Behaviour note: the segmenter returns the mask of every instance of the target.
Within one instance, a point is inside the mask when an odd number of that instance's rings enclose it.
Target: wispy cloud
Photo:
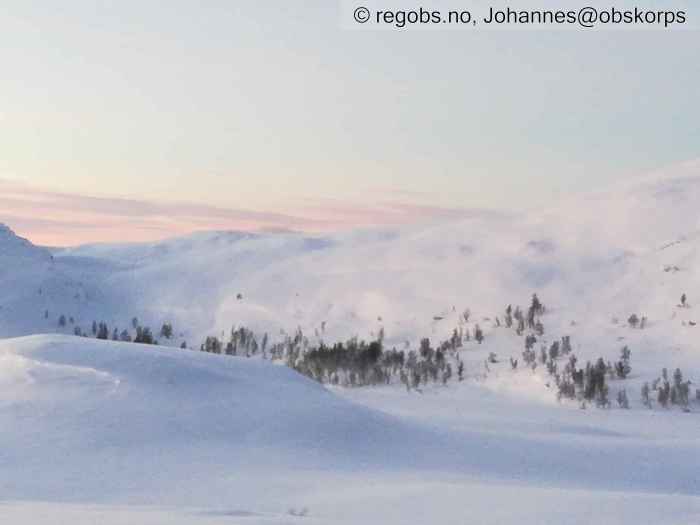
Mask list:
[[[359,204],[337,199],[307,199],[283,211],[260,211],[222,207],[185,202],[170,203],[144,199],[104,197],[47,191],[10,180],[0,180],[0,220],[37,244],[63,246],[92,242],[147,241],[204,230],[285,231],[327,232],[359,227],[399,225],[434,218],[456,218],[470,215],[468,210],[421,205],[409,202],[406,195],[396,195],[396,200],[386,199],[372,203]]]

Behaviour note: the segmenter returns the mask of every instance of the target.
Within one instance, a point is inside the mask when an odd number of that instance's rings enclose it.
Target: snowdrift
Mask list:
[[[60,333],[0,340],[0,497],[7,515],[35,517],[36,501],[46,502],[49,519],[56,504],[76,503],[67,511],[80,513],[86,504],[139,505],[191,506],[222,510],[200,520],[263,516],[309,501],[326,516],[310,523],[431,522],[436,516],[423,515],[422,493],[448,509],[445,523],[512,521],[512,509],[494,512],[503,495],[530,494],[517,508],[529,510],[533,523],[558,523],[562,505],[586,523],[587,509],[607,501],[602,522],[653,522],[696,523],[700,505],[700,451],[697,438],[697,401],[688,414],[676,409],[644,409],[638,394],[643,383],[679,366],[696,389],[700,376],[697,341],[700,319],[700,167],[687,165],[680,172],[647,178],[608,192],[562,201],[548,209],[519,214],[478,213],[458,222],[324,236],[211,232],[151,244],[89,246],[44,250],[0,227],[0,338],[48,332]],[[300,327],[314,340],[372,336],[383,328],[390,346],[428,336],[434,343],[450,335],[466,307],[487,334],[483,345],[470,344],[461,349],[469,379],[408,394],[400,387],[328,390],[284,367],[258,360],[211,355],[174,348],[184,341],[196,348],[206,335],[225,336],[233,324],[276,335]],[[542,369],[511,371],[508,357],[521,357],[523,339],[494,322],[508,304],[526,306],[533,291],[546,303],[544,345],[569,334],[581,364],[598,358],[615,359],[624,344],[632,349],[632,374],[623,381],[611,381],[611,397],[625,387],[632,410],[581,410],[570,404],[557,405],[550,379]],[[163,321],[173,322],[176,335],[156,347],[65,336],[95,320],[120,329],[130,327],[132,316],[157,331]],[[633,313],[647,318],[645,330],[631,328],[625,321]],[[487,377],[481,377],[484,361],[491,351],[499,354]],[[463,500],[473,497],[475,514],[461,514]],[[616,494],[635,502],[635,509],[625,508]],[[61,314],[68,320],[63,328],[56,324]],[[689,305],[677,304],[685,292]]]
[[[697,474],[700,464],[696,441],[667,435],[642,438],[634,431],[604,429],[606,420],[550,425],[539,430],[492,428],[478,423],[460,428],[439,424],[439,411],[425,406],[421,396],[402,396],[421,417],[394,416],[347,401],[285,367],[251,359],[216,356],[183,350],[52,335],[0,340],[0,460],[3,466],[0,494],[4,500],[24,500],[183,505],[221,505],[233,497],[269,498],[269,490],[289,490],[289,480],[306,476],[318,480],[328,476],[389,474],[446,476],[485,481],[559,487],[697,494],[700,490]],[[526,409],[524,419],[546,420],[546,415],[501,398],[493,413],[517,414]],[[482,390],[472,386],[461,391],[460,402],[476,410],[484,404]]]
[[[381,467],[402,462],[409,466],[421,460],[415,455],[419,446],[435,436],[413,424],[403,422],[342,399],[286,367],[252,359],[223,357],[183,350],[52,335],[0,340],[0,455],[3,468],[0,489],[2,499],[47,499],[99,501],[156,501],[165,493],[167,502],[217,497],[207,493],[211,487],[224,485],[246,472],[281,472],[301,468],[354,470],[370,464]]]

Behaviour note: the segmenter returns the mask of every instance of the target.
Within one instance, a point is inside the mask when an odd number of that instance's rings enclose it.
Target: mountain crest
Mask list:
[[[39,247],[33,244],[28,240],[17,235],[11,228],[0,222],[0,257],[31,257],[50,258],[50,253],[44,248]]]

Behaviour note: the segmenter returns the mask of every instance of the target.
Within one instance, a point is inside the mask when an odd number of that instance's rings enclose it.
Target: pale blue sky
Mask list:
[[[382,196],[449,207],[514,208],[543,204],[561,193],[597,188],[626,175],[700,157],[700,33],[696,31],[556,31],[355,31],[343,29],[339,3],[328,1],[77,1],[47,2],[4,0],[0,8],[0,63],[4,69],[0,86],[0,177],[53,191],[174,201],[270,211],[298,207],[308,198],[375,199]]]

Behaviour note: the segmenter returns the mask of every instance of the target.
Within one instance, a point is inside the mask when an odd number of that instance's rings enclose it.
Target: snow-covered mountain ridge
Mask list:
[[[700,350],[697,345],[700,299],[699,172],[641,180],[609,192],[568,199],[549,208],[520,214],[476,214],[461,221],[323,236],[209,232],[148,244],[99,245],[47,250],[0,228],[0,337],[25,336],[0,340],[0,515],[13,523],[255,523],[355,524],[360,523],[557,523],[695,524],[700,516],[698,401],[692,400],[687,413],[678,406],[645,408],[639,393],[643,384],[679,367],[695,389],[700,381]],[[324,387],[283,366],[255,358],[219,356],[162,346],[197,345],[208,335],[227,335],[233,324],[269,333],[272,340],[299,327],[315,342],[386,333],[386,347],[413,348],[423,336],[437,344],[459,326],[473,331],[478,323],[486,334],[482,345],[471,339],[457,351],[465,366],[465,381],[434,382],[409,391],[400,384],[356,388]],[[547,305],[537,349],[569,335],[579,363],[617,359],[623,346],[631,349],[631,371],[625,379],[609,378],[611,409],[581,408],[577,401],[557,401],[554,379],[542,363],[534,370],[522,365],[523,337],[503,325],[506,305],[527,306],[534,291]],[[88,332],[93,319],[130,330],[132,316],[156,329],[168,320],[176,332],[158,347],[69,336],[77,326]],[[617,409],[614,396],[625,389],[631,410]],[[646,319],[644,329],[626,323],[632,313]],[[513,371],[509,358],[521,360]]]
[[[14,257],[0,269],[0,284],[6,292],[0,322],[0,337],[57,330],[57,318],[63,313],[85,329],[95,320],[124,328],[134,316],[156,328],[164,321],[172,322],[181,339],[194,344],[235,324],[273,333],[301,328],[308,334],[325,327],[326,339],[367,336],[383,327],[388,339],[397,343],[434,333],[440,337],[453,328],[459,313],[466,307],[482,317],[499,315],[507,304],[525,303],[534,291],[567,321],[587,322],[643,311],[651,321],[668,318],[682,293],[699,298],[698,250],[700,239],[700,168],[693,163],[674,173],[633,182],[609,192],[566,199],[546,209],[520,214],[478,214],[460,221],[414,227],[321,236],[211,232],[149,244],[95,245],[53,250],[53,258],[3,229],[0,238],[0,253],[29,253],[43,262],[28,264]]]

